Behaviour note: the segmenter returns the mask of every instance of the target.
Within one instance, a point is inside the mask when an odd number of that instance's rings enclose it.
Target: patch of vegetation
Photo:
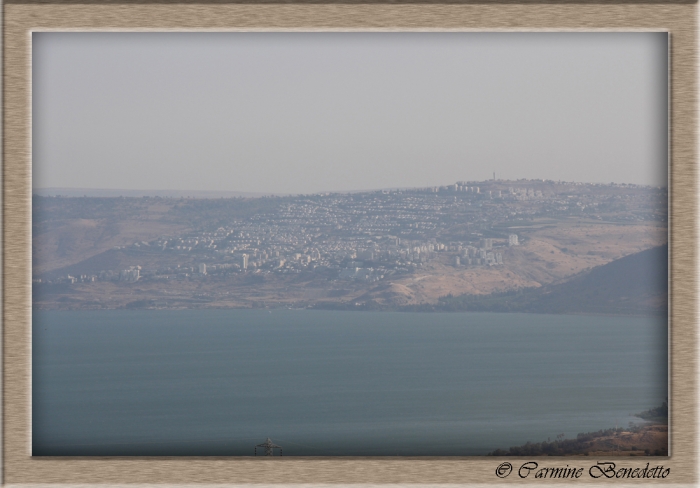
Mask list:
[[[564,439],[561,433],[555,441],[549,442],[548,441],[537,443],[528,442],[522,446],[510,447],[508,450],[498,449],[487,454],[489,456],[556,456],[571,455],[585,453],[588,448],[588,443],[596,438],[607,437],[624,432],[624,428],[612,428],[593,432],[583,433],[579,433],[575,439]]]
[[[139,300],[128,302],[123,308],[130,309],[141,309],[150,308],[155,305],[155,300],[143,299],[145,300]]]
[[[666,399],[661,406],[644,411],[640,413],[634,415],[645,420],[659,422],[668,422],[668,405]]]

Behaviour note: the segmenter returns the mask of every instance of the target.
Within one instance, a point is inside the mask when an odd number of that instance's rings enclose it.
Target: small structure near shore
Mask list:
[[[265,456],[273,456],[274,449],[279,449],[279,455],[282,456],[282,447],[272,443],[271,438],[267,438],[265,442],[261,444],[255,446],[254,451],[254,455],[257,456],[257,447],[265,448]]]

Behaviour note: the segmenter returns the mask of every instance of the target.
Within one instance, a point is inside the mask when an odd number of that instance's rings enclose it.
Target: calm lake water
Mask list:
[[[496,449],[585,432],[641,421],[632,414],[660,405],[667,396],[667,323],[661,318],[465,313],[416,313],[261,310],[112,311],[33,312],[33,455],[253,455],[253,447],[269,437],[288,455],[316,456],[357,455],[481,455]]]

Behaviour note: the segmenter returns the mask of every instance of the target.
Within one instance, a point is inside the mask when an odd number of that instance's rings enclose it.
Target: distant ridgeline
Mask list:
[[[434,309],[442,311],[481,311],[504,312],[559,313],[626,314],[634,315],[651,314],[666,314],[668,305],[668,244],[624,257],[580,274],[563,283],[534,288],[487,295],[463,295],[442,297]]]

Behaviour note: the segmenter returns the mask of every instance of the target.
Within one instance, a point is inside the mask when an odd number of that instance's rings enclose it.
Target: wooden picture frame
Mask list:
[[[31,458],[31,31],[262,30],[454,30],[668,31],[670,35],[670,169],[669,175],[670,273],[670,458],[612,458],[621,467],[643,468],[646,463],[671,468],[667,478],[655,482],[692,484],[698,482],[697,449],[696,325],[697,205],[697,4],[687,1],[657,3],[649,1],[596,2],[592,1],[569,2],[451,1],[443,3],[346,1],[342,3],[219,1],[201,3],[119,1],[8,0],[3,7],[3,132],[4,136],[3,209],[3,482],[18,486],[51,483],[64,485],[91,484],[164,484],[168,485],[221,484],[455,484],[520,482],[515,476],[501,480],[495,473],[503,458],[201,458]],[[549,458],[552,466],[574,465],[584,467],[584,475],[577,481],[602,482],[587,475],[590,466],[604,459],[579,458]],[[516,468],[529,459],[508,459]]]

